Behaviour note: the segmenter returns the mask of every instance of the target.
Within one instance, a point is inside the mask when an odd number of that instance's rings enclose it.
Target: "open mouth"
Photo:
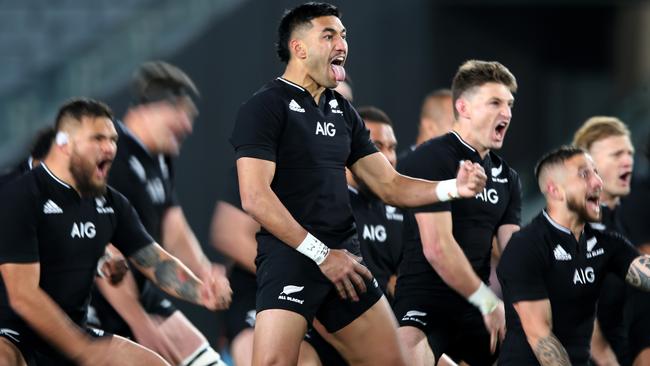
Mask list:
[[[340,55],[333,58],[330,63],[332,71],[337,81],[344,81],[346,77],[346,72],[343,66],[345,61],[345,57],[344,55]]]
[[[619,181],[625,185],[629,185],[631,180],[632,172],[626,172],[620,175],[619,176]]]
[[[105,159],[100,161],[97,165],[97,174],[102,178],[106,178],[108,175],[108,173],[112,164],[112,159]]]
[[[600,202],[599,193],[595,192],[597,193],[592,193],[586,196],[586,204],[588,209],[591,211],[598,213],[600,212]]]
[[[500,122],[499,122],[495,128],[495,132],[497,139],[502,140],[504,139],[506,131],[508,126],[508,122],[504,121]]]

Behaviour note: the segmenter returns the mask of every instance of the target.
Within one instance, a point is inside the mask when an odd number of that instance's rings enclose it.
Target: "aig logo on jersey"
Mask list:
[[[363,229],[362,238],[366,240],[381,242],[385,242],[387,238],[386,228],[382,225],[369,225],[365,224]]]
[[[584,285],[588,283],[594,283],[595,279],[595,272],[593,268],[591,267],[587,267],[584,269],[580,268],[576,269],[574,273],[573,280],[574,285],[575,285],[579,284]]]
[[[315,134],[318,135],[333,137],[336,133],[336,129],[334,124],[329,122],[318,122],[317,121]]]
[[[499,201],[498,193],[495,189],[491,188],[490,189],[484,188],[482,192],[478,193],[474,198],[479,199],[485,202],[488,202],[492,204],[497,204]]]
[[[77,238],[84,239],[86,238],[91,239],[95,237],[96,233],[96,229],[94,223],[90,222],[85,223],[81,222],[79,223],[73,223],[71,231],[71,238]]]

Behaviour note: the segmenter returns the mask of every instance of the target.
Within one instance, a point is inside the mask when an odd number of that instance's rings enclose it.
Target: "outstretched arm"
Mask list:
[[[487,178],[482,167],[478,164],[465,161],[461,165],[456,179],[438,182],[412,178],[398,173],[381,153],[374,153],[357,160],[351,168],[355,175],[371,188],[383,201],[391,205],[402,207],[416,207],[456,198],[466,198],[473,197],[483,190]]]
[[[542,300],[530,301],[522,301],[514,303],[514,307],[519,317],[528,341],[535,355],[541,366],[570,366],[571,364],[567,351],[564,347],[552,332],[552,317],[550,301],[547,299]]]

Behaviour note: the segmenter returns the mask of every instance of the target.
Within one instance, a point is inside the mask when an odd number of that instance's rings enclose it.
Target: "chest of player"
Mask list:
[[[323,106],[317,106],[311,98],[303,98],[301,99],[292,99],[286,114],[286,121],[278,147],[278,155],[277,164],[281,167],[287,163],[293,167],[341,166],[347,159],[351,150],[351,134],[345,120],[343,112],[334,98]]]
[[[462,217],[472,222],[484,224],[494,225],[498,224],[505,213],[511,199],[510,194],[510,183],[507,178],[500,178],[488,177],[486,185],[482,191],[475,195],[474,199],[452,201],[452,213],[454,217]]]
[[[396,207],[380,204],[373,205],[369,204],[353,204],[353,214],[357,227],[358,234],[360,241],[375,246],[394,246],[401,242],[403,218],[403,214]]]
[[[169,174],[169,168],[162,157],[158,157],[142,156],[142,154],[130,154],[121,158],[126,161],[121,162],[129,172],[122,175],[120,170],[115,170],[111,175],[110,184],[127,196],[131,202],[138,201],[137,207],[150,207],[152,210],[159,206],[163,206],[167,201],[171,191],[171,186]]]
[[[583,301],[587,299],[596,299],[599,294],[603,279],[607,273],[607,267],[608,253],[604,247],[598,243],[598,239],[594,237],[577,241],[569,237],[560,237],[556,235],[550,235],[547,240],[550,244],[548,258],[548,269],[546,273],[546,278],[550,299],[566,302],[577,301]]]
[[[78,200],[66,200],[59,198],[48,198],[39,203],[40,213],[36,227],[39,246],[39,258],[41,263],[53,264],[70,263],[89,263],[88,258],[98,258],[103,254],[106,244],[110,242],[116,225],[114,209],[103,198]]]

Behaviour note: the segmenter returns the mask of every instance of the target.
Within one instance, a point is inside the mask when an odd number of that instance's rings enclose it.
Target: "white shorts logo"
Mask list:
[[[428,324],[423,320],[418,318],[419,317],[424,317],[428,314],[426,312],[422,312],[417,310],[411,310],[406,313],[402,319],[402,321],[411,321],[416,322],[425,326]]]
[[[295,303],[302,304],[304,303],[304,300],[298,299],[288,295],[292,294],[297,293],[303,290],[305,286],[286,285],[288,286],[284,286],[283,290],[278,297],[279,300],[283,300],[290,301]]]

